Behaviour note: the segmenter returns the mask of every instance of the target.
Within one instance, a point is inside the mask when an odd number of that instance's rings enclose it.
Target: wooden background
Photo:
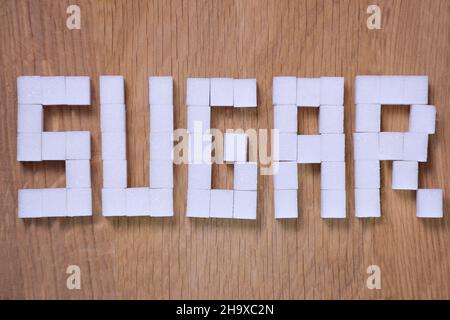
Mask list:
[[[354,129],[354,79],[357,74],[424,74],[430,77],[430,101],[438,110],[437,133],[430,138],[429,162],[420,165],[420,186],[445,188],[445,209],[449,209],[450,169],[450,131],[445,127],[450,115],[449,65],[450,5],[449,0],[341,1],[322,0],[186,1],[114,1],[0,0],[0,298],[52,299],[177,298],[335,299],[450,298],[450,216],[437,220],[420,220],[415,217],[415,192],[391,190],[391,163],[382,162],[382,219],[358,220],[353,215],[353,190],[352,133]],[[148,186],[149,133],[147,77],[151,75],[173,75],[175,88],[175,127],[186,127],[185,78],[204,76],[257,77],[259,106],[257,110],[213,109],[212,126],[219,128],[272,128],[272,77],[276,75],[319,76],[345,76],[345,115],[348,219],[341,221],[321,220],[320,215],[320,168],[316,165],[299,165],[299,207],[302,215],[298,220],[276,221],[273,216],[273,193],[271,176],[259,176],[258,221],[192,220],[185,217],[187,166],[175,167],[175,215],[174,219],[138,218],[102,218],[101,213],[101,153],[99,135],[98,75],[121,74],[126,80],[129,186]],[[26,220],[17,219],[17,188],[65,187],[64,162],[22,164],[16,161],[16,76],[29,75],[89,75],[92,80],[92,107],[47,107],[45,113],[45,130],[90,130],[93,136],[92,180],[95,213],[93,217]],[[382,130],[407,130],[407,107],[383,107]],[[299,113],[299,133],[317,133],[317,111],[301,109]],[[382,30],[369,31],[366,27],[366,7],[376,2],[382,8]],[[82,30],[68,31],[65,25],[67,5],[75,3],[81,6]],[[232,187],[232,168],[222,165],[213,168],[213,187]],[[82,289],[71,291],[66,288],[66,267],[72,263],[81,267]],[[374,263],[382,269],[382,290],[366,289],[366,268]]]

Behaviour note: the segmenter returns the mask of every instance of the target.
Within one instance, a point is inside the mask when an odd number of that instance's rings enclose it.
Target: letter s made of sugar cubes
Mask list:
[[[353,137],[355,173],[355,216],[360,217],[380,217],[380,160],[393,160],[393,189],[417,190],[417,217],[442,217],[442,189],[418,189],[418,163],[427,160],[428,135],[435,132],[436,108],[428,104],[428,78],[421,76],[357,76],[355,81],[356,113],[356,129]],[[301,78],[280,76],[273,78],[273,103],[274,125],[273,153],[274,214],[277,219],[298,217],[298,186],[297,163],[321,163],[321,218],[346,218],[344,107],[344,77]],[[22,76],[17,79],[18,100],[17,161],[65,160],[66,166],[66,188],[34,189],[20,189],[18,193],[18,213],[20,218],[92,216],[92,194],[90,178],[90,133],[85,131],[75,132],[43,132],[43,107],[50,105],[90,105],[90,81],[88,77],[54,77]],[[193,218],[220,218],[257,219],[257,163],[248,161],[249,136],[241,132],[226,133],[223,137],[223,157],[226,163],[234,165],[234,186],[232,190],[212,189],[211,180],[213,138],[210,129],[212,107],[257,108],[256,79],[208,78],[188,78],[186,91],[188,158],[188,182],[186,216]],[[149,77],[150,151],[150,187],[131,188],[127,186],[126,135],[126,112],[123,76],[100,76],[100,121],[103,171],[102,212],[103,216],[136,216],[173,217],[173,111],[173,77]],[[411,105],[408,132],[380,132],[381,104]],[[298,106],[319,108],[319,135],[297,135],[297,110]]]

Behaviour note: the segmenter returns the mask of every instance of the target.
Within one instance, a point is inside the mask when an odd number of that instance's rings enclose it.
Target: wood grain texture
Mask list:
[[[376,0],[382,11],[382,30],[370,31],[366,28],[366,7],[374,1],[335,0],[253,0],[93,1],[83,0],[75,1],[81,6],[82,30],[69,31],[65,26],[66,8],[73,1],[39,0],[0,0],[0,298],[51,299],[178,299],[242,299],[331,299],[450,298],[450,218],[432,221],[415,218],[415,197],[413,192],[391,190],[391,163],[382,164],[382,219],[357,220],[353,215],[353,190],[352,133],[354,129],[354,79],[357,74],[424,74],[430,77],[430,101],[438,110],[437,133],[430,138],[429,161],[420,165],[420,187],[444,187],[445,209],[449,209],[450,171],[450,132],[446,126],[450,113],[450,61],[449,56],[450,4],[449,0]],[[173,75],[175,90],[175,127],[186,127],[185,93],[187,77],[206,76],[257,77],[259,110],[213,110],[211,123],[218,128],[270,128],[274,125],[271,101],[273,75],[315,76],[334,75],[345,77],[345,115],[348,219],[341,221],[327,221],[320,218],[320,168],[316,165],[299,165],[299,207],[302,215],[298,220],[276,221],[273,217],[273,192],[271,176],[259,176],[258,221],[189,220],[185,217],[187,166],[175,166],[175,217],[171,219],[134,218],[103,218],[100,213],[102,177],[98,95],[100,74],[122,74],[126,80],[129,186],[148,186],[149,133],[147,77],[151,75]],[[94,216],[89,218],[24,220],[17,219],[17,188],[64,187],[64,163],[22,164],[16,161],[16,76],[28,74],[47,75],[89,75],[92,80],[92,107],[45,108],[45,130],[90,130],[92,134],[92,172]],[[406,129],[407,113],[399,107],[383,109],[383,130]],[[80,265],[82,274],[82,290],[69,291],[66,287],[66,267],[72,264]],[[298,132],[317,133],[317,112],[300,110]],[[366,285],[366,267],[378,264],[382,271],[382,290],[367,290]],[[214,187],[232,187],[232,168],[213,166]]]

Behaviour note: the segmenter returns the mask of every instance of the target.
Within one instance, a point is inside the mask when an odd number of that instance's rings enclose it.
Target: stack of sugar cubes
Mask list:
[[[100,76],[100,97],[102,144],[103,178],[102,201],[103,216],[139,216],[168,217],[173,216],[173,166],[172,155],[173,143],[172,139],[173,131],[173,82],[172,77],[149,77],[150,143],[150,188],[146,187],[127,188],[127,179],[126,136],[126,115],[124,85],[124,78],[120,76]]]
[[[211,112],[211,107],[257,107],[256,79],[208,78],[187,78],[187,126],[189,137],[188,189],[186,216],[194,218],[221,218],[256,219],[257,214],[257,162],[247,162],[248,136],[244,133],[225,133],[224,140],[224,161],[234,164],[234,185],[233,190],[219,189],[212,189],[211,185],[212,161],[211,153],[212,145],[212,136],[210,132]]]
[[[274,134],[273,145],[273,156],[276,161],[274,167],[274,205],[276,218],[298,218],[298,202],[297,198],[298,182],[297,163],[309,164],[316,163],[321,163],[321,218],[346,218],[345,161],[344,110],[343,102],[344,98],[344,79],[339,77],[304,78],[288,77],[273,77],[273,86],[274,129],[278,131],[278,136]],[[297,135],[297,107],[319,107],[319,135]]]
[[[354,146],[355,192],[355,215],[362,218],[367,217],[380,217],[381,213],[380,202],[380,160],[393,160],[392,189],[398,190],[417,190],[416,213],[417,217],[430,218],[439,218],[443,216],[442,204],[443,200],[443,194],[441,189],[418,189],[418,174],[419,162],[427,162],[428,136],[435,133],[436,109],[434,105],[428,105],[428,77],[424,76],[357,76],[355,82],[356,118],[356,131],[353,136]],[[409,130],[405,132],[381,132],[381,111],[382,105],[401,105],[410,106],[409,121]]]
[[[17,133],[17,160],[26,162],[31,161],[65,161],[66,171],[66,188],[24,189],[18,189],[18,217],[23,218],[61,217],[92,216],[92,197],[90,167],[91,152],[90,147],[90,133],[86,131],[58,132],[43,132],[43,107],[54,105],[90,105],[90,78],[83,76],[68,77],[62,76],[19,76],[17,80],[18,106]]]

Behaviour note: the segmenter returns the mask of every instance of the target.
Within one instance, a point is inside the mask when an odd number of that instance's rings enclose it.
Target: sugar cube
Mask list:
[[[355,132],[380,132],[381,128],[381,104],[356,104],[356,117]]]
[[[378,160],[379,146],[379,133],[353,133],[354,151],[354,160]]]
[[[343,190],[321,190],[321,218],[346,218],[346,193],[345,189]]]
[[[70,131],[66,133],[66,159],[73,160],[82,160],[91,159],[91,152],[90,131]]]
[[[50,77],[41,77],[42,93],[42,105],[66,105],[66,85],[64,76],[52,76]]]
[[[92,190],[89,188],[78,188],[74,189],[67,189],[67,214],[69,217],[82,216],[92,216]]]
[[[233,97],[233,78],[210,78],[210,100],[211,106],[234,106]]]
[[[345,162],[321,162],[321,189],[333,190],[336,189],[345,189]]]
[[[380,132],[379,137],[379,160],[402,160],[403,156],[403,150],[404,134],[401,132]]]
[[[251,219],[255,220],[257,212],[257,191],[234,191],[233,215],[233,218],[242,219]]]
[[[393,161],[392,180],[392,189],[399,190],[418,190],[418,161]]]
[[[186,216],[188,217],[205,218],[209,218],[210,208],[210,204],[211,190],[188,189],[187,201]]]
[[[273,156],[276,161],[297,161],[297,146],[298,142],[296,133],[280,133],[278,141],[275,140],[274,144],[274,148],[275,152],[274,152]]]
[[[150,133],[150,161],[161,160],[168,160],[172,161],[173,157],[173,132],[164,132],[160,133]]]
[[[126,216],[150,216],[150,189],[143,187],[139,187],[137,188],[126,188]]]
[[[65,104],[70,105],[91,105],[91,93],[90,78],[87,76],[69,76],[65,78],[66,91],[65,94]]]
[[[17,84],[18,104],[42,104],[42,95],[41,76],[18,76],[17,79]]]
[[[91,188],[91,179],[90,160],[66,160],[65,165],[66,163],[66,186],[68,189],[73,188]]]
[[[211,190],[210,211],[210,218],[233,218],[233,194],[234,194],[233,190],[217,189]]]
[[[401,105],[405,104],[404,94],[405,90],[405,78],[402,76],[380,76],[380,103],[390,105]]]
[[[404,87],[404,104],[408,104],[413,105],[411,104],[426,105],[428,102],[428,76],[405,76],[404,79],[405,82]]]
[[[257,190],[257,162],[238,162],[234,164],[234,190],[252,191]]]
[[[422,218],[443,218],[443,189],[417,189],[416,208],[416,216]]]
[[[173,132],[173,105],[150,105],[150,133],[159,132]]]
[[[172,161],[162,160],[156,160],[154,161],[150,161],[150,188],[173,188],[173,165]]]
[[[43,109],[42,105],[18,105],[17,132],[20,133],[41,133],[43,130]]]
[[[321,144],[320,142],[321,149],[321,161],[345,161],[345,134],[321,134]]]
[[[321,96],[320,105],[344,105],[344,77],[320,77],[320,92]]]
[[[281,76],[273,78],[273,105],[296,105],[297,101],[297,77]]]
[[[355,100],[356,104],[378,104],[381,102],[380,89],[381,78],[378,76],[356,76],[355,81]]]
[[[297,106],[302,107],[319,107],[321,98],[320,89],[321,85],[320,78],[297,78]]]
[[[123,76],[100,76],[100,104],[124,104],[125,102],[124,84],[124,80]]]
[[[412,105],[410,109],[409,120],[409,132],[433,134],[435,133],[436,119],[436,107],[433,105]]]
[[[233,93],[234,107],[257,107],[257,86],[256,79],[233,79]]]
[[[189,106],[210,106],[210,78],[187,78],[187,85],[186,104]]]
[[[298,135],[297,154],[297,163],[321,163],[321,135]]]
[[[344,127],[344,107],[335,105],[321,105],[319,109],[319,133],[343,133]]]
[[[187,106],[187,113],[188,123],[187,128],[190,133],[204,133],[210,129],[211,112],[211,108],[208,106]]]
[[[274,190],[274,205],[275,217],[276,219],[291,218],[298,218],[299,212],[298,214],[298,209],[297,190]]]
[[[188,138],[188,153],[189,163],[211,163],[212,143],[212,135],[208,134],[200,134],[196,133],[194,134],[190,134]],[[216,154],[217,156],[217,151]]]
[[[158,189],[150,189],[149,196],[150,194],[150,216],[155,217],[171,217],[174,215],[173,208],[173,188],[160,188]]]
[[[355,172],[354,170],[355,180],[355,188],[360,189],[371,189],[380,188],[380,160],[356,160],[354,162],[354,166]]]
[[[149,77],[149,101],[150,105],[169,105],[169,106],[173,105],[173,81],[172,77],[168,76],[161,76],[157,77],[153,76],[154,77]]]
[[[42,133],[18,133],[17,138],[17,161],[42,161]]]
[[[125,216],[126,212],[126,188],[103,188],[102,191],[102,216]]]
[[[381,216],[380,199],[380,189],[355,189],[355,216],[360,218],[379,217]]]
[[[66,132],[42,132],[42,160],[66,160]]]
[[[67,192],[65,188],[49,188],[47,189],[42,189],[42,199],[43,217],[62,217],[67,216]]]
[[[297,106],[293,105],[279,105],[273,107],[274,111],[274,129],[278,129],[280,133],[297,133]]]
[[[127,160],[103,160],[103,188],[127,188]]]
[[[188,164],[188,189],[211,189],[211,185],[212,165],[210,164],[203,163],[201,164]]]
[[[42,206],[42,189],[18,189],[18,218],[38,218],[43,215]]]
[[[424,133],[418,133],[404,132],[404,137],[403,160],[417,161],[422,162],[426,162],[427,160],[428,138],[428,134]]]
[[[278,190],[283,189],[298,189],[298,177],[297,162],[277,162],[273,164],[275,165],[276,170],[273,176],[274,185],[274,189]]]
[[[101,132],[126,132],[126,112],[124,104],[104,104],[100,106],[100,114]]]

